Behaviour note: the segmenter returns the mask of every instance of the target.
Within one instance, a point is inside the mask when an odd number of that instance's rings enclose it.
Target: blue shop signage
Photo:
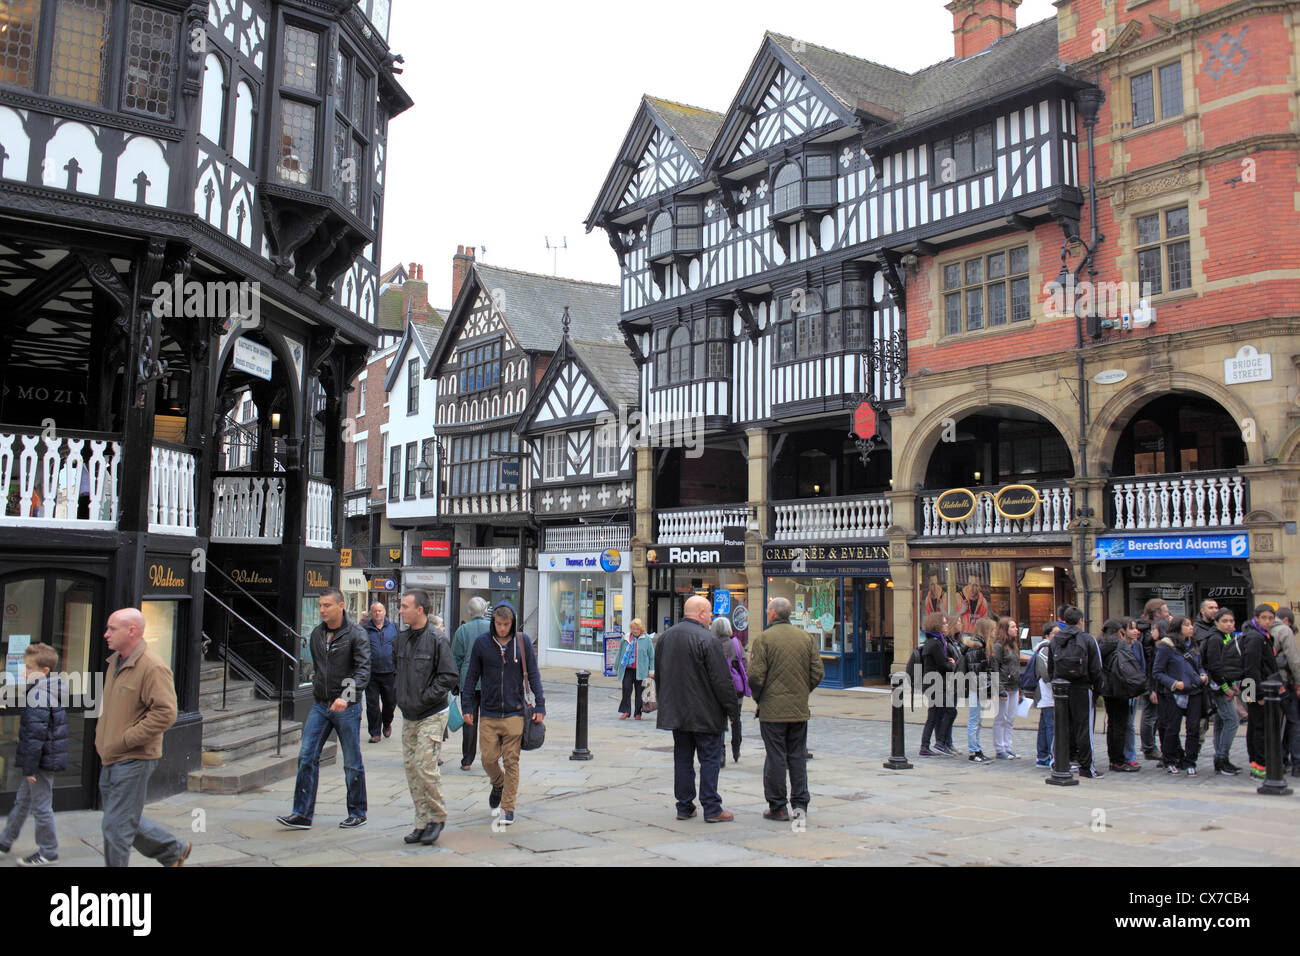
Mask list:
[[[1249,540],[1247,534],[1197,534],[1193,533],[1149,536],[1106,536],[1097,538],[1096,557],[1103,560],[1209,559],[1244,559],[1249,557]]]

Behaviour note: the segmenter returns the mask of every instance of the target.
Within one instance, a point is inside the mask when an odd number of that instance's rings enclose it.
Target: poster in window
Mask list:
[[[956,609],[961,621],[961,629],[963,633],[972,633],[975,622],[989,615],[988,595],[989,591],[988,566],[986,562],[957,562],[957,581],[962,584],[957,597]]]
[[[938,562],[922,563],[922,577],[925,583],[924,594],[922,602],[922,617],[932,613],[949,613],[949,604],[945,585],[946,577],[944,565]]]

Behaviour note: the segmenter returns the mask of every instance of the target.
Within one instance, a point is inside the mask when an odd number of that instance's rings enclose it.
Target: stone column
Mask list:
[[[916,618],[917,598],[917,585],[914,578],[907,542],[916,535],[915,522],[917,495],[914,491],[892,491],[885,494],[891,505],[892,524],[886,531],[890,552],[890,576],[893,582],[893,617],[894,657],[890,671],[901,671],[916,644],[920,621]]]
[[[1088,503],[1095,513],[1090,517],[1078,518],[1071,514],[1069,526],[1071,533],[1071,555],[1070,564],[1072,577],[1076,584],[1076,602],[1084,613],[1084,620],[1093,634],[1099,633],[1101,624],[1107,616],[1105,567],[1096,562],[1096,539],[1099,534],[1104,534],[1108,528],[1105,495],[1107,481],[1104,477],[1072,478],[1068,483],[1071,490],[1072,509],[1077,510],[1084,497],[1082,492],[1086,489]],[[1082,597],[1085,584],[1090,593],[1085,603]],[[1123,609],[1111,609],[1111,616],[1121,613]]]
[[[1296,535],[1296,507],[1300,481],[1300,464],[1276,464],[1244,465],[1238,468],[1246,483],[1245,525],[1249,534],[1249,563],[1254,602],[1272,602],[1288,606],[1300,596],[1300,539]]]
[[[653,543],[653,503],[654,457],[652,447],[642,444],[635,447],[636,474],[635,487],[635,510],[631,541],[634,594],[633,598],[634,616],[644,621],[648,632],[658,630],[649,619],[649,571],[646,560],[646,551],[649,544]]]

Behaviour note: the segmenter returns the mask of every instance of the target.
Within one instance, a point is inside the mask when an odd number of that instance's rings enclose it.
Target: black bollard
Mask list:
[[[583,670],[577,673],[578,686],[577,691],[577,705],[575,731],[575,748],[569,759],[577,761],[591,760],[593,756],[588,747],[588,696],[590,672]]]
[[[907,759],[905,755],[903,693],[903,689],[906,678],[905,673],[893,673],[891,677],[891,699],[892,719],[891,746],[892,756],[883,765],[885,769],[896,770],[912,769],[913,765]]]
[[[1070,770],[1069,681],[1059,678],[1051,682],[1054,705],[1054,758],[1051,776],[1045,778],[1045,783],[1057,786],[1071,786],[1078,785],[1078,780]]]
[[[1282,715],[1280,699],[1281,683],[1277,681],[1266,681],[1261,684],[1262,699],[1265,706],[1266,752],[1266,779],[1257,789],[1257,794],[1282,796],[1291,794],[1292,790],[1285,783],[1282,762],[1281,719]]]

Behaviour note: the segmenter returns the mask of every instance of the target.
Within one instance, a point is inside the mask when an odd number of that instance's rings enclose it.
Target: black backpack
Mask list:
[[[1105,677],[1106,682],[1103,696],[1126,699],[1138,696],[1146,689],[1145,669],[1121,641],[1112,655],[1107,667]]]
[[[1079,639],[1079,633],[1064,637],[1054,656],[1054,676],[1071,681],[1078,681],[1086,678],[1088,658],[1087,649]]]

